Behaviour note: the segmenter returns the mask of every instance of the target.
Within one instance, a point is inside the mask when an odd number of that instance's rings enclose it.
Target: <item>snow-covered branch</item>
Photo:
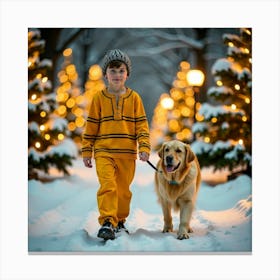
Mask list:
[[[127,53],[131,56],[135,56],[133,57],[140,56],[149,56],[162,53],[166,51],[178,48],[183,48],[187,46],[183,43],[174,42],[170,42],[170,43],[161,44],[161,45],[154,47],[142,49],[138,49],[134,51],[131,50]]]

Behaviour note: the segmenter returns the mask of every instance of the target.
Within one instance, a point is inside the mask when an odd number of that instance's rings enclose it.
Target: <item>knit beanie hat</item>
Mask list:
[[[102,64],[102,71],[104,76],[105,76],[107,67],[111,61],[120,61],[124,63],[127,67],[128,76],[131,72],[131,63],[130,59],[127,54],[118,49],[113,49],[115,50],[109,50],[104,57]]]

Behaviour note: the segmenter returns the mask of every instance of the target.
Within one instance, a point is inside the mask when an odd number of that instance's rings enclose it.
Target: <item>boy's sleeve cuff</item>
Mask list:
[[[83,151],[82,153],[82,157],[85,158],[92,158],[92,152],[87,151]]]
[[[150,154],[150,148],[146,147],[140,147],[139,150],[139,152],[145,152],[149,154]]]

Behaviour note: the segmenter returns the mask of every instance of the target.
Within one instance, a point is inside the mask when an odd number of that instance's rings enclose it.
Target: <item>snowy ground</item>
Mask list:
[[[123,234],[113,241],[109,240],[105,244],[96,236],[99,226],[97,222],[98,214],[96,199],[98,184],[95,169],[87,169],[83,167],[81,159],[75,161],[69,178],[59,179],[49,183],[42,183],[34,180],[29,182],[29,252],[90,252],[94,253],[107,252],[143,253],[148,252],[157,253],[182,252],[186,253],[199,252],[251,252],[252,244],[251,225],[252,221],[251,180],[248,176],[241,176],[235,180],[220,184],[215,187],[210,186],[203,182],[199,193],[196,210],[193,216],[192,225],[194,232],[189,240],[176,240],[176,231],[179,221],[178,213],[173,213],[175,233],[161,233],[163,222],[161,210],[156,197],[153,183],[154,171],[148,164],[138,161],[136,173],[132,186],[133,197],[131,205],[131,212],[127,222],[131,235]],[[155,163],[158,159],[155,154],[150,161]],[[204,179],[209,179],[209,173],[204,172]],[[82,229],[86,230],[91,234],[90,239]],[[221,178],[221,174],[216,174],[216,179]]]

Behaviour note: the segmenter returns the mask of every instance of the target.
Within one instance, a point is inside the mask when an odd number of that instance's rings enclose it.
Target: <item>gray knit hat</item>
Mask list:
[[[127,54],[118,49],[113,49],[115,50],[109,50],[104,57],[102,64],[102,71],[104,76],[105,76],[107,67],[111,61],[120,61],[126,64],[127,68],[128,76],[131,72],[131,63],[130,59]]]

